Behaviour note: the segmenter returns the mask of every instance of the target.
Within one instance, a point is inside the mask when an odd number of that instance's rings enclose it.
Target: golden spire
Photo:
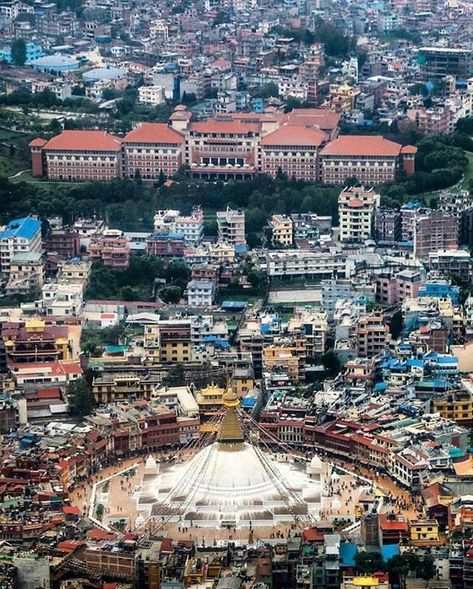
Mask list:
[[[225,414],[220,429],[219,442],[224,443],[241,443],[244,439],[243,433],[237,412],[240,402],[237,396],[234,392],[229,381],[227,389],[223,396],[223,404],[225,408]]]

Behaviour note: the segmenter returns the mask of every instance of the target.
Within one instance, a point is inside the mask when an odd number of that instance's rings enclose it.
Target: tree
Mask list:
[[[380,571],[387,570],[383,562],[381,554],[379,552],[365,551],[357,551],[355,555],[355,567],[358,572],[364,574],[371,574],[375,572]]]
[[[167,386],[182,386],[186,384],[185,377],[185,372],[184,367],[182,363],[175,363],[170,370],[163,380],[163,384]]]
[[[13,65],[22,66],[25,64],[27,56],[26,45],[25,41],[22,39],[15,39],[12,44],[11,49],[11,57]]]
[[[105,510],[104,505],[102,504],[97,504],[95,514],[97,519],[101,521],[103,517]]]
[[[396,310],[391,318],[390,327],[390,331],[393,339],[398,339],[402,331],[403,327],[403,319],[401,310]]]
[[[67,393],[69,405],[69,410],[71,414],[83,417],[90,414],[94,406],[94,398],[90,387],[85,378],[81,377],[69,384],[67,389]]]
[[[178,286],[169,286],[162,288],[159,292],[159,296],[163,302],[177,304],[182,296],[182,289]]]
[[[336,376],[340,371],[341,366],[338,357],[334,351],[335,350],[327,350],[327,352],[323,355],[322,360],[325,369],[330,376]]]

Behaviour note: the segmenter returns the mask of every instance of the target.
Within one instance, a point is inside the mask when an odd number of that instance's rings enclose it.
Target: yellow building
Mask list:
[[[288,247],[293,245],[293,222],[291,218],[285,215],[276,214],[272,216],[269,224],[272,232],[272,241],[273,245],[278,246]]]
[[[254,380],[252,371],[247,369],[238,369],[238,368],[234,370],[232,378],[232,385],[233,389],[239,398],[245,397],[246,395],[254,389]]]
[[[111,403],[132,397],[135,399],[144,399],[149,400],[157,387],[160,383],[160,378],[149,374],[141,376],[133,374],[107,374],[94,378],[92,385],[92,391],[96,402],[100,404],[103,403]]]
[[[352,87],[346,84],[341,85],[331,85],[330,90],[330,108],[338,112],[348,112],[355,108],[357,98],[360,94],[360,88]]]
[[[206,387],[197,392],[195,396],[199,409],[199,413],[203,422],[209,419],[223,407],[223,397],[225,392],[224,388],[212,383]]]
[[[341,589],[390,589],[390,586],[387,575],[367,576],[348,576],[344,575],[343,580],[341,584]]]
[[[412,542],[427,543],[432,542],[436,543],[439,539],[439,528],[437,520],[410,520],[410,538]]]
[[[166,322],[159,322],[159,358],[161,362],[168,363],[184,363],[192,360],[191,327],[190,319],[174,319]]]
[[[276,341],[275,343],[263,348],[263,371],[270,371],[276,367],[282,367],[286,374],[296,382],[304,380],[305,376],[306,350],[306,343],[304,339],[300,338],[295,338],[289,341]]]
[[[439,413],[444,419],[453,420],[462,425],[470,426],[473,422],[473,396],[471,391],[467,390],[461,390],[444,395],[433,399],[432,406],[432,412]]]

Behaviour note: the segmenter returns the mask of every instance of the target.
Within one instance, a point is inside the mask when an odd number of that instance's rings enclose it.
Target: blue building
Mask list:
[[[30,64],[31,62],[44,56],[44,52],[41,46],[31,42],[27,42],[26,45],[26,64]],[[7,45],[0,49],[0,61],[10,64],[12,63],[11,50],[11,45]]]
[[[458,304],[460,295],[460,287],[451,285],[451,283],[447,281],[436,281],[434,282],[427,282],[419,288],[418,297],[423,298],[428,297],[444,299],[449,298],[454,305]]]
[[[72,57],[61,55],[52,55],[50,56],[41,57],[32,61],[31,66],[38,71],[55,73],[65,73],[74,71],[79,69],[81,63],[79,60]]]

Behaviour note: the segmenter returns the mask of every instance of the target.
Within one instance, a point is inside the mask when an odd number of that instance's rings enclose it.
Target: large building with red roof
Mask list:
[[[160,176],[171,177],[176,173],[183,164],[185,143],[184,136],[166,124],[158,123],[142,123],[126,135],[122,141],[123,155],[123,172],[125,178],[133,178],[137,170],[144,181],[158,181]]]
[[[414,172],[414,157],[417,150],[412,146],[403,146],[395,142],[386,139],[381,136],[348,135],[340,136],[322,149],[319,160],[320,181],[325,184],[344,184],[347,178],[355,178],[364,185],[378,185],[394,180],[402,170],[409,176]]]
[[[221,115],[202,121],[192,121],[192,114],[182,106],[178,106],[167,124],[155,123],[141,123],[122,139],[102,131],[65,131],[48,141],[38,138],[31,142],[33,175],[62,181],[110,180],[116,177],[132,178],[138,175],[145,181],[154,182],[165,177],[172,177],[183,164],[187,166],[190,177],[206,180],[244,180],[262,173],[275,177],[278,172],[286,173],[287,177],[330,184],[343,184],[346,178],[354,176],[366,185],[377,185],[394,179],[402,169],[408,175],[413,174],[415,148],[401,145],[378,136],[338,136],[340,115],[327,109],[296,109],[288,113],[234,113]]]
[[[32,156],[32,170],[34,176],[47,176],[50,180],[69,181],[82,181],[86,180],[109,181],[122,175],[122,152],[121,139],[103,131],[65,130],[48,141],[39,138],[32,141],[30,145]]]

